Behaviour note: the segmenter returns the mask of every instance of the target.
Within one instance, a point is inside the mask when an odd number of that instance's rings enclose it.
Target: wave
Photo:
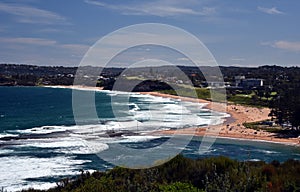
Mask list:
[[[46,177],[56,178],[60,176],[71,175],[78,173],[84,163],[91,162],[88,160],[77,160],[71,157],[66,157],[62,156],[47,158],[40,158],[25,156],[11,156],[9,157],[1,157],[0,160],[1,161],[0,172],[6,174],[0,174],[0,180],[1,186],[5,189],[9,191],[13,191],[20,190],[25,188],[34,187],[37,189],[45,189],[50,187],[55,186],[55,181],[51,182],[40,182],[36,183],[27,181],[29,179],[36,179]]]
[[[158,139],[162,137],[158,136],[152,136],[146,135],[148,136],[144,135],[140,135],[142,136],[124,136],[123,135],[122,140],[118,141],[118,143],[129,143],[134,142],[132,143],[139,142],[144,142],[149,141],[154,139]]]
[[[4,132],[5,133],[0,133],[0,138],[11,137],[19,136],[17,134],[13,134]]]
[[[135,112],[140,110],[139,106],[135,103],[129,103],[128,106],[132,108],[128,111],[132,112]]]
[[[180,102],[180,100],[126,92],[95,90],[91,88],[91,91],[98,91],[115,98],[112,102],[113,106],[116,106],[116,114],[120,113],[124,116],[107,119],[99,119],[99,124],[73,125],[68,126],[64,125],[34,127],[27,129],[23,129],[19,128],[8,133],[0,133],[0,140],[1,144],[0,153],[0,159],[1,163],[0,170],[7,176],[0,175],[0,183],[8,190],[17,190],[22,188],[33,187],[40,189],[47,188],[55,183],[43,182],[38,183],[32,180],[30,182],[26,179],[37,179],[49,176],[55,178],[76,173],[79,169],[83,168],[85,164],[90,162],[90,160],[78,160],[79,155],[93,154],[110,149],[111,144],[126,142],[127,143],[147,142],[161,138],[163,136],[151,136],[145,133],[150,133],[157,130],[178,129],[186,127],[201,126],[211,124],[221,123],[226,114],[216,113],[210,113],[210,116],[205,116],[206,109],[201,108],[207,104],[197,104],[189,102]],[[130,97],[130,101],[123,103],[124,96]],[[73,88],[75,89],[88,91],[90,89],[82,88]],[[52,88],[67,88],[69,87],[58,86]]]
[[[266,154],[278,154],[281,152],[268,150],[260,149],[254,149],[253,151]]]
[[[11,154],[13,151],[14,153],[14,150],[8,149],[1,149],[0,151],[0,155],[4,155]]]
[[[84,146],[84,145],[83,141],[70,137],[72,138],[66,138],[50,139],[36,140],[32,140],[30,141],[23,145],[29,147],[47,148],[67,148],[80,147]]]
[[[258,162],[262,160],[259,159],[254,158],[252,159],[247,160],[247,161]]]
[[[81,142],[79,146],[73,146],[69,148],[60,148],[55,150],[55,152],[63,153],[68,154],[73,154],[77,155],[82,154],[80,155],[87,154],[96,154],[105,150],[109,149],[109,145],[105,143],[103,143],[103,140],[99,140],[97,143],[97,140],[87,141],[89,140],[83,140],[82,143]],[[108,142],[110,143],[114,142],[112,141]]]

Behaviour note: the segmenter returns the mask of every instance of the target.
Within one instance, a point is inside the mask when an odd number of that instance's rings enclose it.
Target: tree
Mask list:
[[[271,105],[272,110],[271,111],[271,116],[275,117],[277,121],[277,123],[282,125],[285,124],[289,124],[293,127],[292,128],[298,131],[299,131],[300,127],[300,80],[296,80],[298,81],[290,82],[291,81],[284,82],[279,86],[276,89],[277,94],[275,98],[272,100]]]

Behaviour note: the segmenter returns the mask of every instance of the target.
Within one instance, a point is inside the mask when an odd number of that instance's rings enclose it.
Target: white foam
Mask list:
[[[210,103],[191,102],[187,101],[181,101],[181,102],[184,106],[189,108],[190,107],[196,107],[198,109],[204,110],[211,111],[208,109],[203,108],[205,109],[202,108],[206,106]]]
[[[84,91],[90,91],[99,92],[102,91],[100,92],[104,91],[98,88],[100,87],[93,87],[79,86],[73,85],[75,86],[67,86],[55,85],[53,86],[45,86],[43,87],[52,88],[67,89],[79,90]]]
[[[131,103],[127,105],[132,106],[134,107],[130,110],[128,111],[132,112],[135,112],[140,110],[139,106],[135,103]]]
[[[102,142],[104,141],[100,140],[94,140],[92,141],[85,141],[85,147],[80,149],[79,153],[81,154],[94,153],[98,153],[102,151],[106,150],[110,147],[106,144]]]
[[[142,94],[137,93],[133,93],[132,92],[131,97],[138,98],[150,98],[154,97],[154,96]]]
[[[26,134],[45,134],[57,132],[61,132],[65,131],[69,128],[70,130],[70,127],[60,126],[43,126],[41,127],[36,127],[28,129],[22,130],[16,130],[16,132]]]
[[[247,161],[251,161],[255,162],[262,161],[259,159],[257,159],[253,158],[255,159],[250,159]]]
[[[133,120],[131,121],[116,122],[112,121],[109,122],[105,125],[108,125],[107,129],[110,130],[136,130],[138,126],[139,127],[142,127],[143,125],[143,123],[136,120]]]
[[[115,93],[106,93],[107,95],[112,96],[117,96],[119,94]]]
[[[56,152],[68,154],[95,154],[108,149],[109,147],[107,144],[103,143],[103,141],[91,140],[93,141],[83,141],[83,145],[70,148],[61,148],[54,151]]]
[[[71,131],[75,133],[88,133],[92,132],[99,131],[103,132],[105,130],[105,126],[101,124],[96,125],[92,124],[94,125],[83,125],[65,126],[48,126],[36,127],[28,129],[22,130],[16,130],[16,132],[23,134],[47,134],[51,133],[60,132]],[[18,136],[16,135],[15,135],[13,136]]]
[[[9,154],[13,152],[14,152],[14,150],[8,149],[0,149],[0,154]]]
[[[5,189],[9,191],[14,191],[35,186],[35,187],[39,188],[37,185],[27,181],[24,179],[31,178],[50,177],[54,177],[68,175],[72,175],[76,174],[81,167],[82,164],[90,161],[84,160],[76,160],[69,157],[65,157],[61,156],[49,158],[20,157],[15,156],[16,157],[4,157],[0,158],[1,165],[0,168],[0,172],[6,174],[0,174],[0,180],[1,186]],[[39,182],[42,188],[47,187],[47,188],[52,186],[52,184],[44,182]]]
[[[255,149],[254,151],[263,153],[268,154],[277,154],[280,152],[267,150],[259,149]]]
[[[64,153],[66,156],[60,156],[49,158],[19,157],[6,157],[0,158],[1,165],[0,170],[5,175],[0,175],[0,183],[8,190],[14,190],[23,188],[34,187],[38,189],[45,189],[52,187],[53,183],[46,183],[28,182],[24,180],[27,178],[52,177],[73,174],[78,170],[85,161],[75,160],[68,156],[74,154],[92,154],[109,149],[109,143],[122,142],[143,142],[159,138],[160,136],[139,135],[137,136],[128,136],[109,138],[101,137],[109,130],[121,131],[126,130],[143,133],[162,129],[179,128],[208,124],[219,124],[227,114],[217,113],[212,113],[208,118],[204,112],[202,115],[198,108],[207,104],[197,104],[189,102],[181,102],[173,99],[132,93],[112,91],[100,91],[112,96],[125,95],[139,99],[136,103],[132,102],[128,104],[119,104],[129,108],[125,105],[130,105],[134,107],[128,112],[127,121],[119,122],[112,120],[104,124],[88,125],[60,126],[46,126],[16,131],[20,133],[33,134],[45,134],[57,132],[66,132],[69,134],[64,134],[59,138],[18,140],[18,147],[28,146],[41,148],[50,150],[52,147],[54,152]],[[2,133],[0,137],[9,136],[18,136],[12,134]],[[0,150],[4,154],[14,152],[7,150]],[[200,109],[204,111],[210,111],[205,109]],[[67,87],[57,87],[61,89]],[[118,106],[116,102],[114,104]]]
[[[14,137],[19,135],[7,133],[0,133],[0,138],[9,137]]]
[[[136,112],[133,118],[133,119],[141,121],[148,121],[152,119],[152,115],[151,111],[139,111],[137,114]]]
[[[163,106],[161,110],[162,110],[168,113],[175,114],[188,114],[192,111],[186,109],[184,106],[181,106],[177,104],[169,104],[165,105],[164,108]]]
[[[73,147],[77,147],[84,146],[84,144],[82,140],[74,138],[60,138],[58,139],[52,139],[34,140],[29,140],[31,141],[24,145],[27,146],[43,148],[60,148]]]
[[[170,98],[158,97],[156,96],[146,95],[146,97],[134,95],[133,97],[138,97],[139,99],[140,100],[144,102],[159,103],[173,103],[176,101]]]
[[[84,125],[80,126],[75,129],[72,129],[72,133],[83,134],[92,134],[99,133],[97,134],[103,133],[107,130],[107,126],[102,124],[98,124],[100,125]]]
[[[160,138],[159,136],[155,136],[146,135],[142,136],[123,136],[123,138],[120,142],[119,140],[120,143],[125,142],[127,143],[132,142],[143,142],[151,140]]]

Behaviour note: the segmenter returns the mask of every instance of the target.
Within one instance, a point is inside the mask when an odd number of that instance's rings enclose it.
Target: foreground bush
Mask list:
[[[268,164],[264,162],[240,162],[224,157],[217,157],[195,160],[189,159],[179,155],[170,161],[160,166],[148,169],[134,170],[117,167],[109,171],[104,172],[82,173],[76,180],[72,181],[65,179],[58,183],[58,187],[47,190],[47,192],[65,192],[69,191],[80,192],[117,192],[128,191],[139,192],[149,191],[153,192],[160,191],[177,192],[216,191],[243,191],[247,192],[260,191],[300,191],[300,162],[295,160],[289,160],[281,164],[277,160]],[[37,190],[22,190],[29,192],[33,192]]]

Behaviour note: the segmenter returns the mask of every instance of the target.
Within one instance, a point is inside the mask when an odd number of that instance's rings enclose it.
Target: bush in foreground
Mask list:
[[[157,167],[146,169],[136,170],[117,167],[106,172],[82,173],[76,180],[72,181],[65,179],[58,183],[57,187],[45,191],[49,192],[110,192],[114,191],[118,192],[127,191],[142,192],[147,191],[151,192],[162,191],[172,192],[221,191],[243,191],[247,192],[260,191],[300,191],[300,162],[295,160],[289,160],[281,164],[277,160],[270,163],[260,162],[241,162],[224,157],[217,157],[195,160],[189,159],[180,155],[163,165]],[[25,192],[35,192],[40,190],[22,190]]]

